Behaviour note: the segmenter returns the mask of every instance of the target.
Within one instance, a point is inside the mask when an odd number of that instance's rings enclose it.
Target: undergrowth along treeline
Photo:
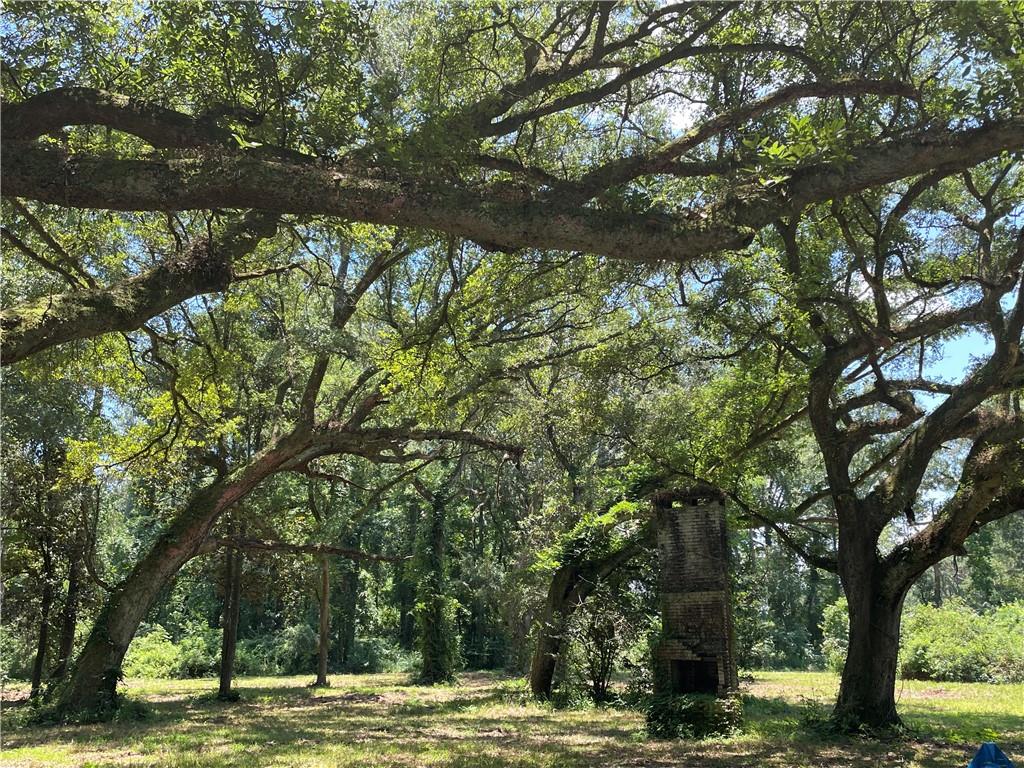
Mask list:
[[[1024,602],[1009,603],[983,612],[973,610],[961,600],[953,599],[940,606],[925,604],[915,605],[906,611],[901,628],[899,666],[902,677],[910,679],[957,682],[1024,683]],[[824,633],[823,652],[828,667],[839,673],[846,658],[847,614],[845,598],[826,608],[823,624]]]

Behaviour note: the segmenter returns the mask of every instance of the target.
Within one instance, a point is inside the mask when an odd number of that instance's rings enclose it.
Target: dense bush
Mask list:
[[[960,601],[951,601],[940,607],[920,605],[910,609],[905,617],[901,641],[901,673],[908,678],[947,681],[1007,682],[1024,682],[1024,604],[1019,603],[1006,605],[990,613],[977,614]]]
[[[168,632],[160,624],[135,636],[128,650],[122,667],[126,677],[180,677],[179,648],[173,643]]]
[[[4,683],[10,679],[28,679],[31,673],[31,669],[34,653],[32,638],[30,634],[12,631],[10,627],[0,626],[0,683]]]
[[[346,672],[358,673],[407,672],[413,671],[417,664],[417,655],[404,650],[395,642],[386,638],[374,637],[356,637],[345,668]]]
[[[165,628],[159,625],[144,628],[131,644],[124,663],[125,677],[182,678],[216,675],[219,668],[221,633],[219,629],[195,624],[175,643]],[[236,648],[235,673],[239,675],[311,674],[315,669],[318,640],[312,628],[304,624],[296,624],[273,634],[257,638],[240,639]],[[391,672],[410,672],[417,664],[417,655],[403,650],[393,640],[376,637],[357,637],[343,671],[362,673]]]
[[[239,640],[236,648],[235,669],[235,674],[255,676],[278,674],[280,670],[275,657],[275,650],[274,637],[269,638]]]
[[[305,624],[298,624],[284,628],[278,635],[275,651],[275,656],[280,672],[290,674],[296,674],[310,671],[315,669],[315,658],[318,647],[318,638],[312,628]]]
[[[217,674],[219,667],[221,636],[220,630],[203,625],[193,624],[188,626],[178,645],[180,676],[189,678],[202,677]]]
[[[742,721],[742,703],[738,696],[720,698],[706,694],[694,694],[678,695],[664,694],[648,697],[644,707],[648,735],[655,738],[703,738],[716,735],[727,735],[738,729]]]
[[[960,600],[950,600],[940,607],[922,604],[907,609],[903,617],[901,633],[900,670],[904,677],[912,679],[971,682],[1024,682],[1024,603],[1011,603],[989,612],[977,613]],[[847,648],[848,624],[846,600],[841,598],[825,610],[822,625],[824,638],[822,648],[828,666],[837,672],[842,670]]]

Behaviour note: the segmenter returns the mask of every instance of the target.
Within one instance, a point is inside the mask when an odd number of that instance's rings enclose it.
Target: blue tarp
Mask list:
[[[995,743],[988,742],[981,745],[978,751],[970,763],[967,768],[1014,768],[1013,762],[997,747]]]

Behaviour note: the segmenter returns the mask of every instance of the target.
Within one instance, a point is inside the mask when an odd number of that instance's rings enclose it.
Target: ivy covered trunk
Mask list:
[[[453,681],[459,662],[459,643],[455,619],[457,603],[449,594],[449,587],[446,546],[446,517],[443,501],[437,500],[430,505],[423,521],[416,554],[418,579],[415,612],[422,663],[419,680],[428,684]]]

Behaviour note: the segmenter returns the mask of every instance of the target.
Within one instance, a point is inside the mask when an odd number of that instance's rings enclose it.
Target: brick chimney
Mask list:
[[[653,498],[660,568],[659,584],[662,616],[662,637],[654,652],[653,680],[655,693],[708,693],[721,696],[736,690],[738,686],[730,592],[724,500],[721,490],[708,486],[697,486],[687,489],[658,492]]]

